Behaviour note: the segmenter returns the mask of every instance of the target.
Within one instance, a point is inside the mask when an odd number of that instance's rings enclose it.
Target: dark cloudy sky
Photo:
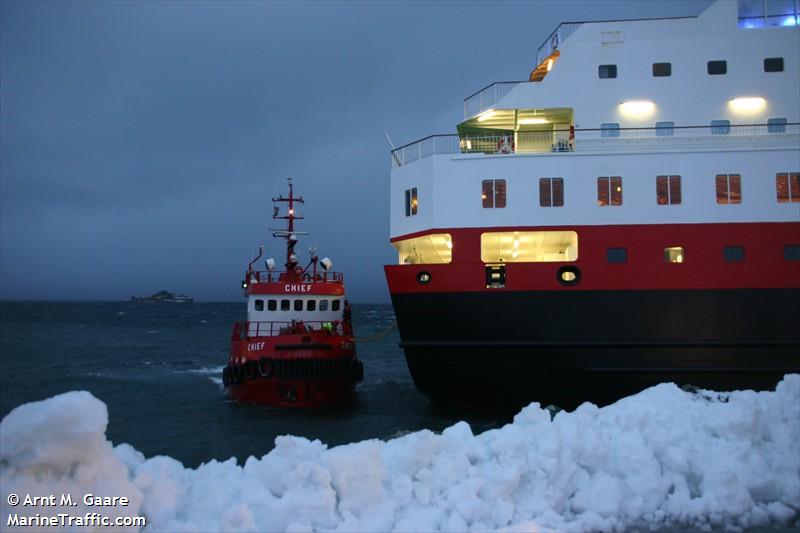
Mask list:
[[[710,0],[634,1],[577,1],[527,2],[156,2],[0,2],[0,299],[120,299],[164,289],[190,294],[201,300],[237,300],[242,273],[259,243],[266,242],[272,255],[281,256],[269,234],[271,196],[283,190],[286,176],[292,176],[307,201],[305,228],[313,233],[300,249],[313,243],[345,273],[351,299],[357,302],[388,302],[382,266],[397,259],[388,241],[389,152],[382,132],[387,129],[397,146],[434,133],[452,133],[463,116],[462,98],[494,81],[523,80],[535,65],[536,49],[561,21],[697,15]]]

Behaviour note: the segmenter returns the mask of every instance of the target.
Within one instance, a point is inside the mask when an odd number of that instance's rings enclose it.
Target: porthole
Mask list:
[[[431,281],[431,276],[429,272],[425,271],[421,271],[417,274],[416,278],[419,284],[427,284]]]
[[[557,278],[560,283],[564,285],[574,285],[580,282],[581,278],[581,274],[580,270],[576,267],[572,266],[564,266],[559,269],[557,273]]]

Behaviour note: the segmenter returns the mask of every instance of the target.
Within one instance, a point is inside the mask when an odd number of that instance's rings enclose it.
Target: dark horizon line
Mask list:
[[[102,300],[84,299],[64,299],[30,298],[26,299],[20,298],[0,298],[0,303],[29,303],[33,302],[40,303],[139,303],[143,304],[154,303],[177,304],[200,303],[242,303],[242,300],[201,300],[195,299],[191,302],[155,302],[151,301],[137,302],[127,299]],[[356,305],[391,305],[391,302],[374,302],[357,301],[349,300]]]

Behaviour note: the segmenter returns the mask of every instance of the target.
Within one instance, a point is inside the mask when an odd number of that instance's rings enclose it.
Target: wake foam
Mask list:
[[[795,525],[800,507],[800,375],[789,375],[772,392],[690,393],[670,384],[660,385],[601,409],[588,403],[571,412],[550,413],[535,403],[522,410],[509,425],[477,435],[462,421],[438,434],[424,429],[389,441],[371,440],[329,448],[321,442],[290,436],[276,437],[274,449],[259,459],[212,461],[190,470],[171,457],[159,456],[148,459],[125,443],[115,447],[104,437],[108,419],[106,406],[88,392],[72,392],[15,408],[0,424],[0,485],[3,489],[2,517],[13,511],[6,501],[7,493],[95,495],[130,497],[130,508],[104,508],[105,513],[143,514],[148,519],[147,531],[464,531],[469,530],[544,531],[617,531],[634,524],[740,528],[776,524]],[[61,511],[27,508],[26,513]],[[85,512],[81,507],[72,507],[70,513]]]

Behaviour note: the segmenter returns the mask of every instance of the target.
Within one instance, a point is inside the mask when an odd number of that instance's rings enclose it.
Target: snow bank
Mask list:
[[[16,408],[0,423],[0,479],[3,521],[13,510],[6,502],[7,493],[130,496],[131,507],[103,510],[147,517],[147,531],[467,531],[503,530],[510,531],[617,531],[632,524],[744,527],[796,523],[800,504],[800,375],[786,376],[774,392],[688,393],[671,384],[660,385],[601,409],[586,403],[573,412],[561,412],[552,417],[535,402],[520,412],[510,425],[475,436],[463,421],[438,434],[423,430],[387,442],[371,440],[330,448],[319,442],[291,436],[277,437],[274,449],[260,459],[251,457],[241,466],[233,459],[189,469],[170,457],[146,458],[125,443],[113,448],[106,439],[107,411],[104,404],[86,392],[73,392]]]

